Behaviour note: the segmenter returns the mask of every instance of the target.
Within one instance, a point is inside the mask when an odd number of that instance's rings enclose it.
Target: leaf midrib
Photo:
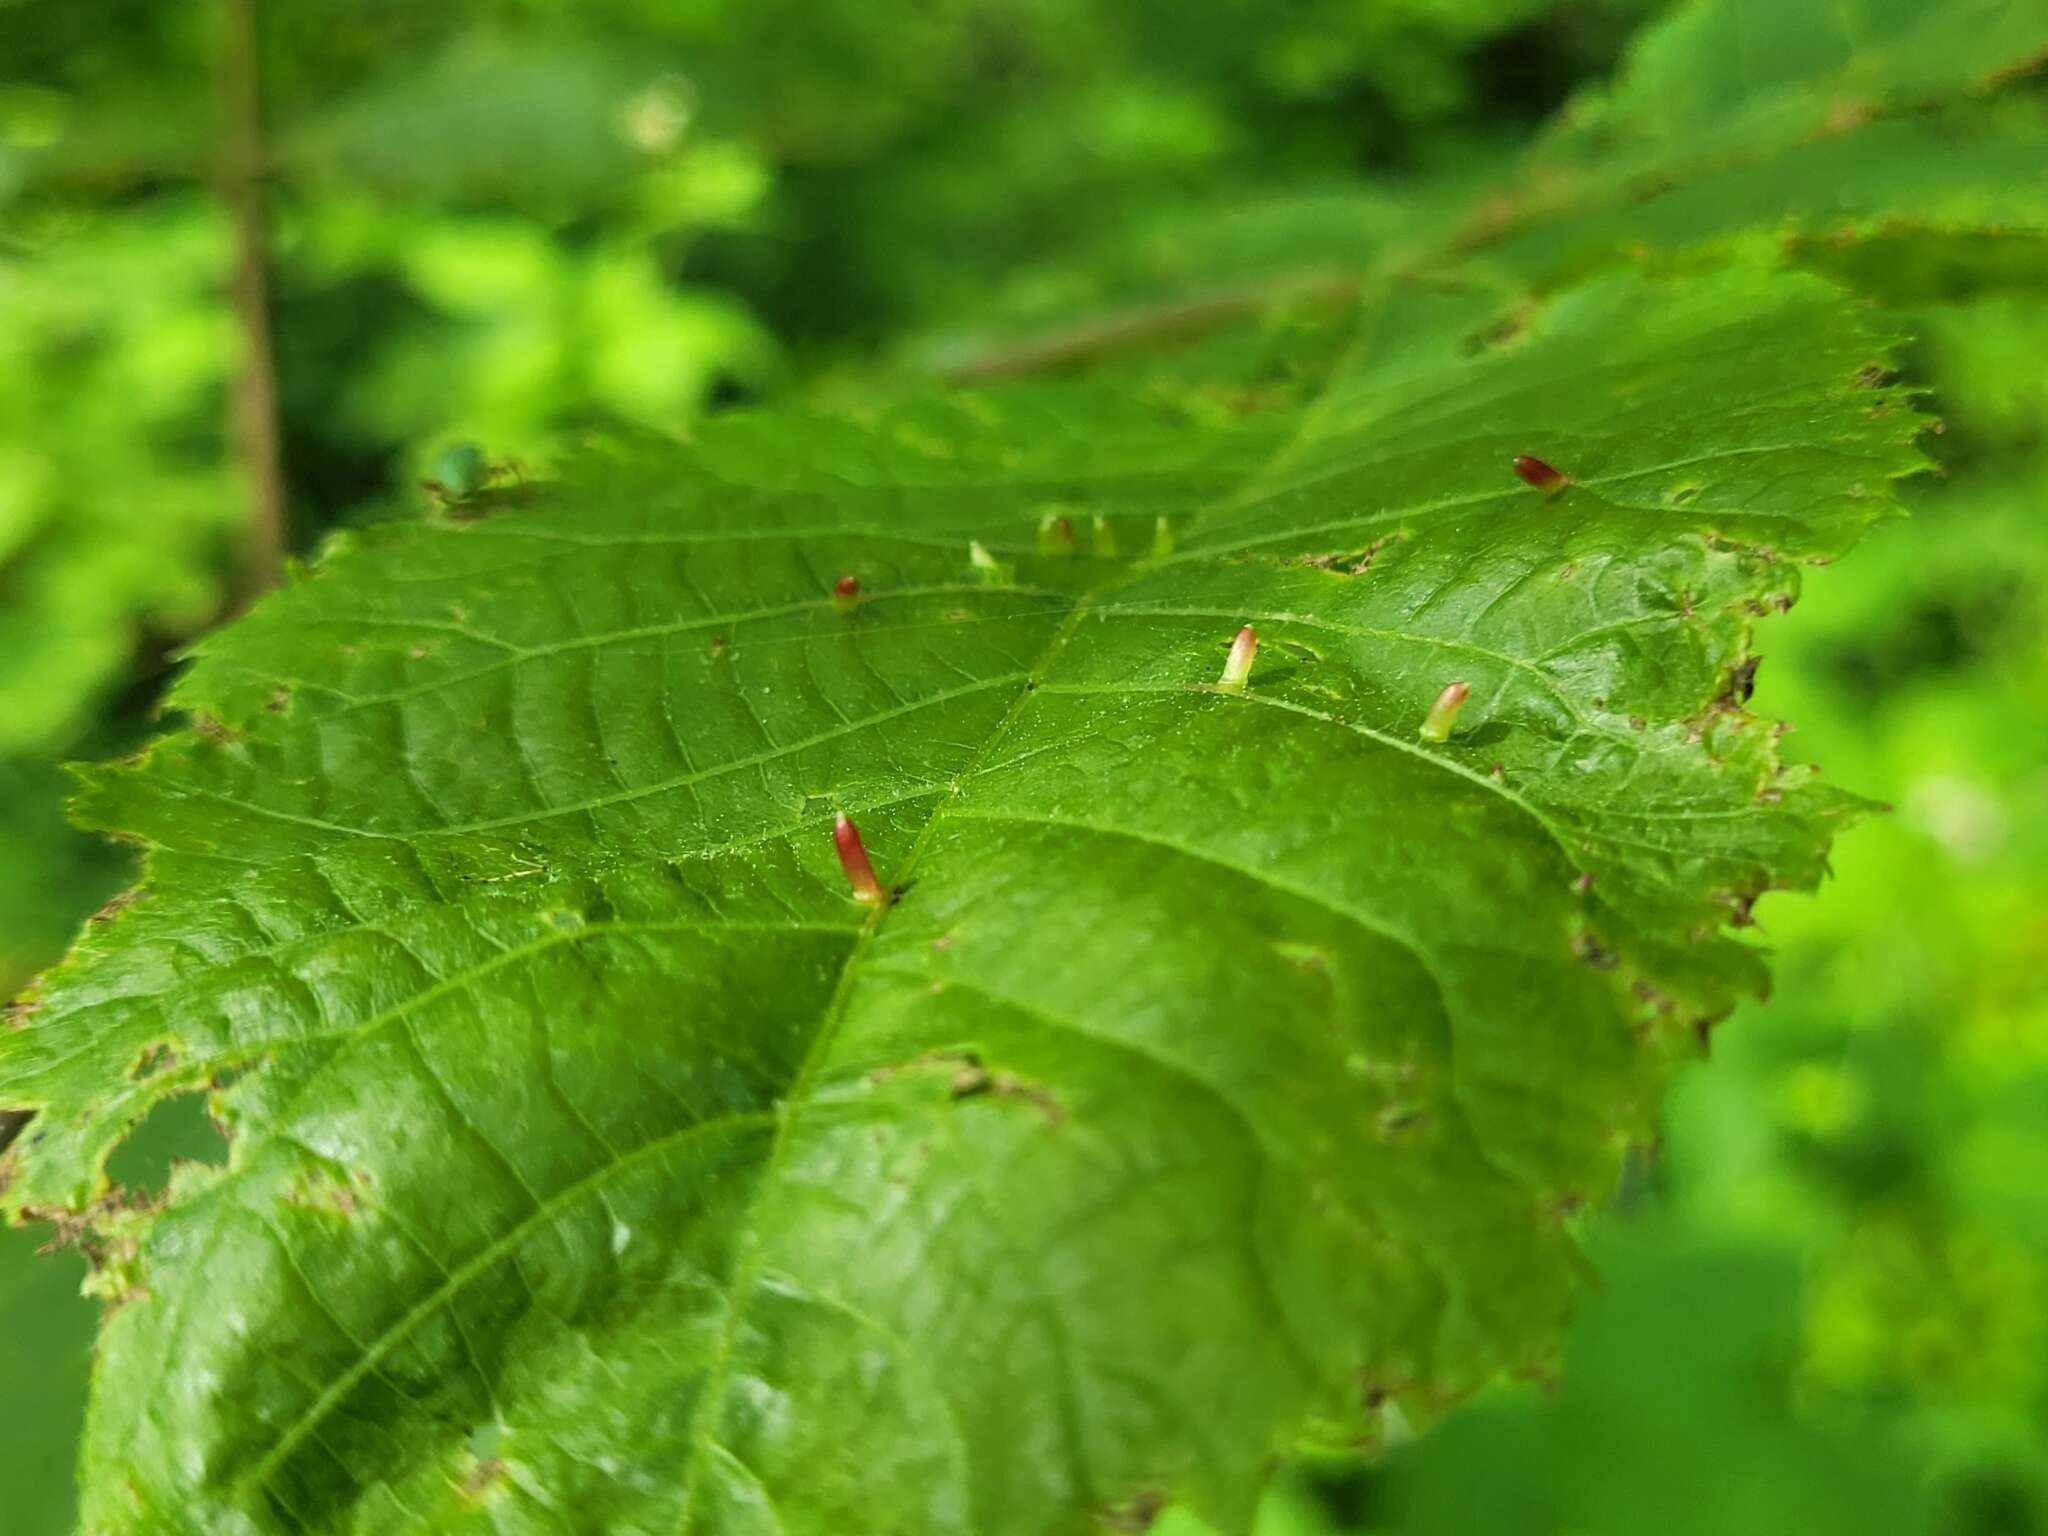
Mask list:
[[[812,1085],[844,1022],[856,975],[896,903],[893,895],[870,915],[843,961],[817,1030],[778,1109],[776,1132],[743,1219],[749,1246],[737,1262],[724,1294],[726,1320],[702,1385],[690,1433],[690,1455],[684,1467],[676,1536],[687,1536],[703,1462],[722,1418],[733,1349],[746,1312],[745,1299],[753,1290],[765,1262],[765,1250],[755,1218],[786,1157],[796,1123]],[[952,783],[950,793],[956,796],[1005,738],[1031,700],[1037,688],[1099,596],[1120,583],[1112,582],[1077,601],[1026,677],[1011,704]],[[892,893],[907,884],[935,834],[947,822],[947,802],[941,799],[928,817],[906,856],[892,872],[888,887]],[[1146,564],[1142,561],[1121,579],[1126,581]]]
[[[684,1467],[676,1536],[689,1536],[695,1497],[704,1462],[722,1419],[732,1353],[746,1311],[745,1300],[755,1286],[766,1259],[755,1217],[785,1159],[803,1103],[846,1017],[855,978],[895,904],[893,896],[872,913],[842,963],[820,1025],[779,1107],[777,1131],[742,1220],[748,1230],[749,1248],[736,1264],[724,1296],[727,1320],[702,1386],[690,1433],[690,1455]],[[902,862],[891,872],[890,891],[906,886],[935,835],[951,818],[951,804],[1008,735],[1083,622],[1104,598],[1134,583],[1173,556],[1148,554],[1080,596],[1027,674],[1015,698],[934,807]],[[1302,411],[1299,422],[1263,464],[1242,478],[1234,495],[1223,497],[1196,513],[1197,526],[1205,513],[1230,504],[1297,450],[1311,433],[1331,381],[1342,377],[1364,339],[1356,323],[1365,310],[1363,298],[1352,313],[1353,335],[1324,379],[1324,393]]]

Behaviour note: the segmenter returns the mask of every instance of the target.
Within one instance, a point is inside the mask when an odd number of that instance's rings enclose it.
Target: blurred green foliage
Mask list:
[[[1639,215],[1629,171],[1672,149],[1731,155],[1957,79],[1983,83],[2039,16],[2029,4],[1851,6],[1889,46],[1839,57],[1806,6],[1685,6],[1619,87],[1598,91],[1650,0],[1221,0],[919,0],[296,0],[261,10],[272,308],[292,543],[301,553],[340,523],[435,514],[452,444],[471,442],[516,479],[593,430],[684,432],[707,408],[765,395],[855,404],[920,372],[1059,361],[1061,345],[1132,342],[1140,380],[1171,376],[1143,347],[1253,291],[1337,304],[1345,270],[1434,229],[1574,89],[1590,87],[1524,192],[1534,206],[1590,172],[1617,176],[1614,217],[1502,243],[1500,265],[1591,261],[1632,230],[1704,239],[1727,206],[1712,179]],[[1894,213],[1878,237],[1805,255],[1901,309],[1915,372],[1949,422],[1915,513],[1808,583],[1797,623],[1765,628],[1758,701],[1833,778],[1892,806],[1841,843],[1830,889],[1760,906],[1781,995],[1727,1024],[1670,1105],[1662,1150],[1591,1237],[1607,1286],[1580,1326],[1561,1387],[1505,1387],[1374,1469],[1313,1460],[1276,1485],[1261,1530],[1600,1536],[1885,1530],[2011,1536],[2048,1531],[2048,379],[2048,260],[2021,234],[1925,239]],[[234,237],[216,197],[223,6],[128,0],[0,0],[0,992],[13,992],[127,876],[125,856],[64,828],[62,759],[124,750],[140,739],[171,658],[232,606],[244,477],[229,448],[227,390],[245,345],[225,301]],[[1871,189],[1923,188],[1920,212],[2039,207],[2040,90],[2022,87],[1856,144],[1829,131],[1742,188],[1747,218],[1821,185],[1844,218],[1871,219]],[[0,1232],[0,1528],[20,1536],[63,1530],[91,1325],[74,1256],[30,1262],[39,1234]],[[1311,366],[1281,316],[1248,340],[1254,378]],[[1742,89],[1690,67],[1745,27]]]

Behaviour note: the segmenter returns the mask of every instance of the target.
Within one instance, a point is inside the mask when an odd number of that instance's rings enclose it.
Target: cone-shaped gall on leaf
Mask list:
[[[1258,646],[1256,632],[1252,626],[1246,625],[1237,633],[1226,661],[1218,686],[1229,691],[1242,691],[1246,687]]]
[[[1076,549],[1076,538],[1072,522],[1067,516],[1048,512],[1040,521],[1037,541],[1038,553],[1043,556],[1072,556]]]
[[[1163,514],[1156,517],[1150,556],[1155,559],[1165,558],[1174,552],[1175,542],[1169,519]]]
[[[845,813],[838,813],[835,820],[834,838],[837,854],[856,899],[867,903],[881,903],[885,898],[885,891],[878,879],[857,829]]]
[[[1429,710],[1419,730],[1420,739],[1436,743],[1447,741],[1453,729],[1457,716],[1469,696],[1469,685],[1463,681],[1454,681],[1443,689]]]
[[[1568,477],[1546,461],[1532,456],[1523,455],[1513,458],[1512,466],[1516,475],[1526,483],[1546,495],[1553,495],[1564,489],[1569,483]]]
[[[1095,515],[1092,524],[1092,552],[1096,558],[1115,558],[1120,551],[1113,527],[1103,516]]]
[[[986,584],[999,585],[1008,583],[1012,577],[1012,568],[995,557],[979,540],[969,542],[969,563]]]
[[[860,599],[860,589],[857,577],[851,574],[841,576],[835,585],[832,602],[836,610],[842,613],[849,613],[857,607]]]

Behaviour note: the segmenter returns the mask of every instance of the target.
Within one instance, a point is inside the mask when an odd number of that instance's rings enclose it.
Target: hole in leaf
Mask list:
[[[226,1164],[226,1144],[220,1131],[208,1114],[205,1093],[180,1094],[157,1102],[141,1125],[118,1146],[107,1164],[110,1178],[123,1187],[156,1191],[167,1186],[175,1163],[192,1161],[217,1167]]]
[[[34,1117],[34,1111],[18,1110],[0,1110],[0,1155],[4,1155]]]

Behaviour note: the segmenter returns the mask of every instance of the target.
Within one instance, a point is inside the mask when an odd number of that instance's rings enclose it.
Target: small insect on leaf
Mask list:
[[[868,903],[882,903],[886,898],[886,893],[878,878],[856,827],[844,813],[838,813],[835,818],[834,837],[837,854],[856,899]]]
[[[1254,627],[1247,625],[1241,628],[1234,640],[1218,685],[1222,689],[1239,692],[1245,690],[1259,644]]]
[[[1443,689],[1427,713],[1419,731],[1421,739],[1438,744],[1447,741],[1453,729],[1457,716],[1469,696],[1469,685],[1463,681],[1454,681]]]
[[[1546,495],[1553,495],[1563,490],[1569,483],[1568,476],[1540,458],[1524,455],[1513,458],[1512,466],[1516,475],[1526,483]]]
[[[835,585],[832,599],[834,608],[842,614],[850,613],[856,609],[860,600],[860,587],[857,577],[850,573],[839,578]]]

